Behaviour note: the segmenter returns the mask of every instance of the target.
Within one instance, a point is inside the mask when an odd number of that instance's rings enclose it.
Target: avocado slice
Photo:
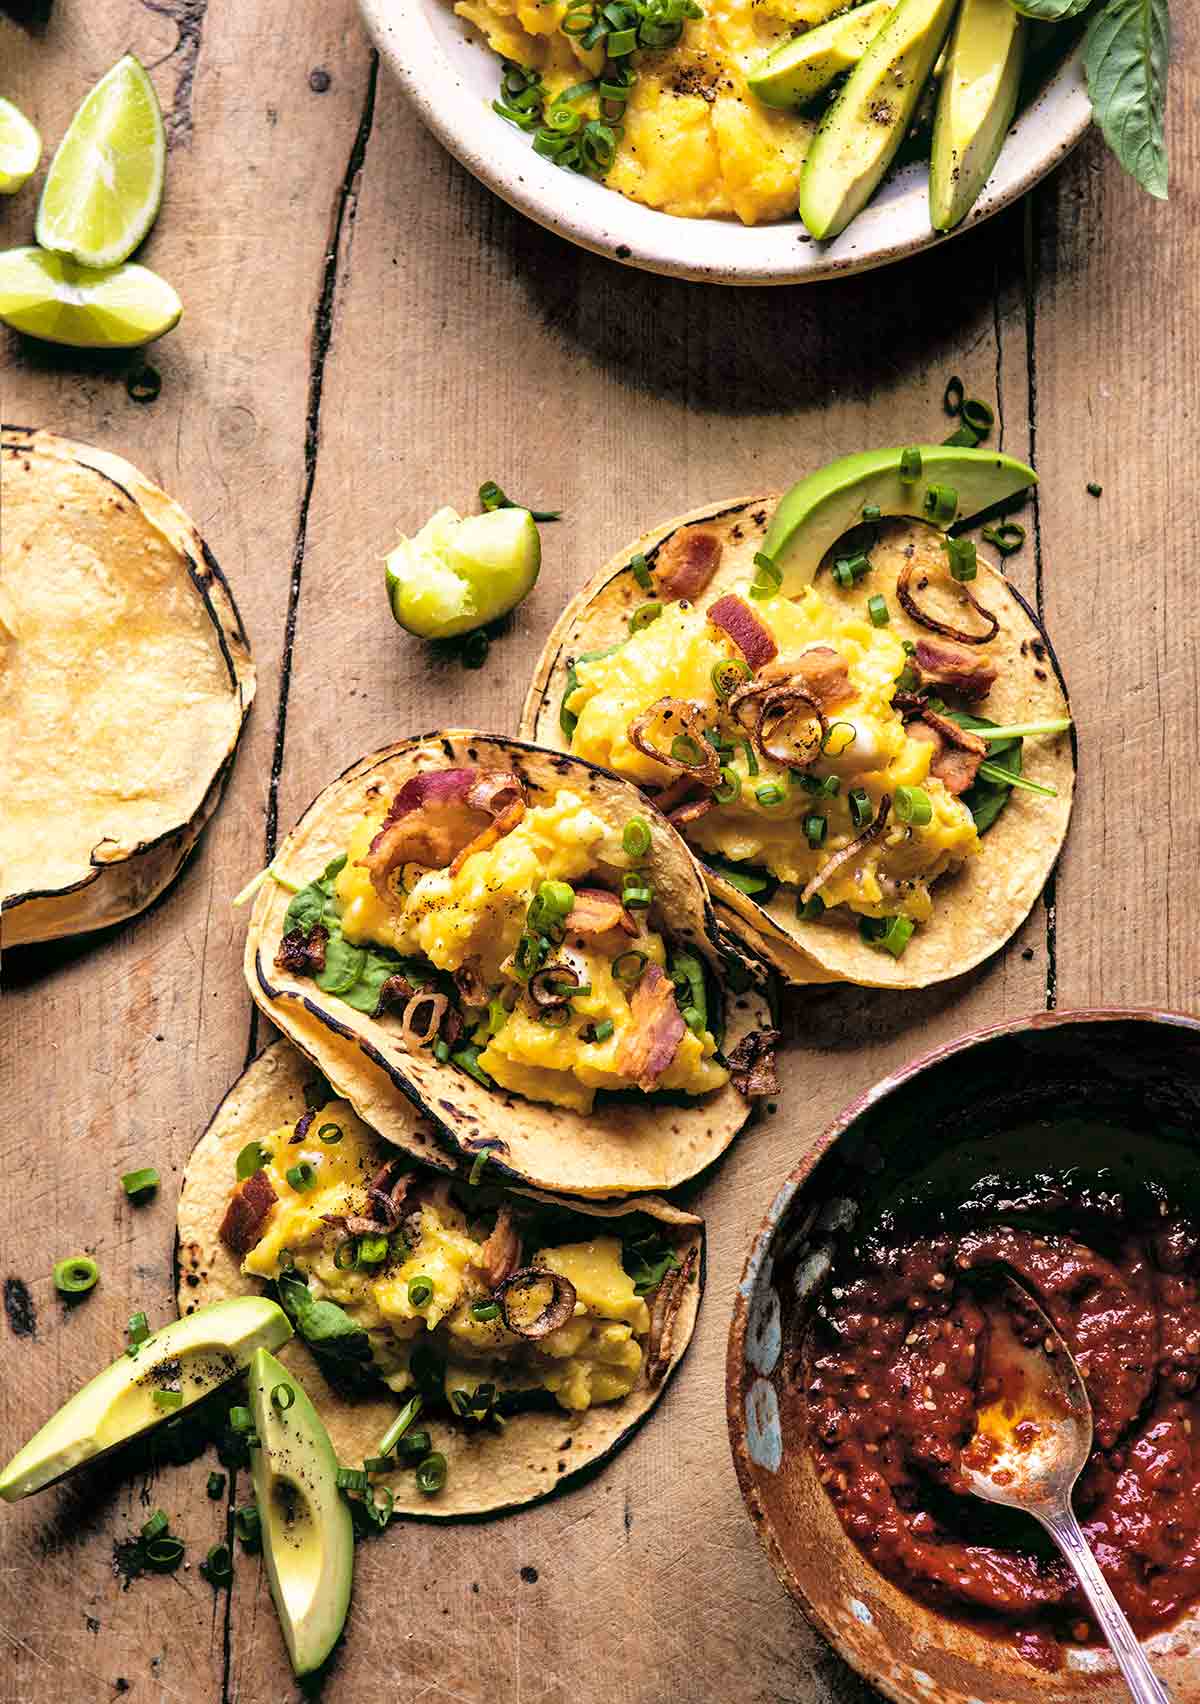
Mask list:
[[[259,1445],[251,1450],[253,1477],[270,1588],[293,1670],[299,1677],[320,1668],[341,1635],[350,1602],[354,1556],[354,1536],[351,1512],[337,1485],[338,1461],[325,1426],[295,1376],[265,1349],[256,1350],[249,1373],[250,1405]]]
[[[1025,22],[1009,0],[962,0],[947,56],[935,115],[929,180],[930,218],[934,228],[945,232],[957,225],[971,208],[991,174],[1015,113],[1024,59],[1026,32]]]
[[[279,1347],[292,1336],[292,1327],[276,1302],[250,1295],[213,1304],[167,1324],[80,1389],[14,1457],[0,1475],[0,1497],[12,1502],[32,1493],[182,1411],[243,1370],[259,1346]],[[178,1391],[183,1401],[169,1408],[155,1398],[155,1392]]]
[[[894,9],[896,0],[871,0],[860,6],[785,42],[766,54],[751,70],[747,78],[749,88],[762,103],[782,109],[795,109],[808,103],[840,75],[853,67]]]
[[[844,533],[863,523],[863,508],[876,507],[881,518],[905,516],[926,519],[925,494],[931,485],[950,487],[958,494],[958,523],[1009,499],[1038,483],[1032,468],[996,451],[956,446],[920,445],[921,474],[913,485],[900,481],[901,448],[889,448],[854,454],[836,460],[799,481],[782,497],[768,528],[762,548],[783,572],[783,591],[790,596],[812,582],[823,557]]]
[[[903,0],[870,43],[825,118],[809,150],[800,181],[799,214],[811,234],[822,241],[838,235],[870,199],[901,144],[922,89],[939,54],[959,0]]]

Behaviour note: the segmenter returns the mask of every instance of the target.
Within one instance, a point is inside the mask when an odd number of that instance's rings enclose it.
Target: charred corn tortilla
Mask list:
[[[247,937],[245,972],[253,997],[277,1026],[308,1054],[366,1122],[399,1146],[412,1147],[413,1106],[420,1112],[449,1164],[469,1165],[484,1150],[499,1175],[545,1188],[589,1197],[667,1189],[697,1174],[722,1153],[749,1115],[749,1103],[720,1068],[720,1087],[697,1095],[601,1094],[586,1114],[481,1082],[428,1049],[405,1046],[400,1014],[371,1015],[320,989],[311,978],[279,967],[291,896],[347,851],[368,816],[380,818],[402,787],[415,778],[462,767],[517,776],[531,810],[575,798],[618,846],[629,818],[640,815],[650,829],[650,848],[643,862],[653,883],[654,901],[646,916],[674,949],[687,949],[707,965],[712,986],[750,981],[741,993],[725,987],[722,1055],[727,1057],[743,1039],[772,1026],[762,973],[739,957],[743,977],[732,975],[698,867],[679,835],[628,785],[587,764],[511,740],[455,731],[402,742],[363,759],[319,795],[285,841],[257,898]],[[711,1055],[705,1069],[721,1064]],[[464,882],[476,860],[464,866]]]
[[[694,1329],[703,1285],[703,1223],[667,1203],[648,1198],[637,1201],[636,1210],[655,1219],[681,1261],[693,1250],[694,1279],[686,1285],[671,1337],[671,1361],[665,1377],[651,1389],[642,1376],[628,1396],[574,1413],[559,1409],[514,1414],[498,1431],[421,1416],[413,1427],[431,1430],[433,1448],[447,1457],[446,1488],[431,1498],[417,1490],[411,1468],[374,1476],[375,1485],[393,1490],[397,1512],[440,1518],[497,1513],[529,1504],[576,1481],[619,1449],[655,1405],[687,1348]],[[220,1299],[262,1291],[262,1281],[243,1272],[239,1260],[220,1239],[219,1230],[235,1182],[237,1154],[252,1140],[264,1143],[283,1127],[294,1125],[307,1108],[305,1093],[319,1078],[307,1059],[285,1041],[275,1041],[253,1062],[222,1102],[186,1166],[178,1210],[178,1304],[181,1315]],[[342,1464],[356,1466],[374,1454],[403,1399],[383,1390],[376,1396],[350,1397],[330,1387],[308,1347],[297,1337],[280,1354],[316,1404]],[[618,1234],[629,1205],[571,1205],[584,1227],[594,1223],[596,1235]],[[396,1150],[379,1140],[380,1160]],[[547,1200],[531,1194],[520,1200]]]
[[[923,986],[965,972],[1002,946],[1031,909],[1057,857],[1067,828],[1074,785],[1074,746],[1069,733],[1024,741],[1022,770],[1027,779],[1057,788],[1056,799],[1014,790],[976,854],[932,884],[933,916],[918,928],[897,960],[860,939],[857,917],[833,907],[817,922],[797,917],[797,888],[783,885],[766,904],[742,893],[706,862],[706,877],[715,901],[744,925],[746,944],[764,952],[782,974],[797,983],[834,980],[893,987]],[[523,735],[558,750],[570,749],[559,716],[571,669],[582,655],[601,652],[627,639],[630,616],[650,595],[629,568],[638,552],[652,565],[666,541],[682,528],[701,524],[721,541],[717,573],[695,601],[702,611],[752,576],[777,497],[771,496],[696,510],[646,534],[619,554],[572,600],[551,633],[527,697],[521,725]],[[999,622],[999,632],[983,651],[999,672],[980,712],[997,725],[1051,719],[1067,714],[1065,689],[1053,650],[1034,614],[1003,575],[981,559],[972,592]],[[815,583],[823,599],[864,612],[868,594],[883,593],[891,612],[887,632],[894,641],[927,639],[930,634],[902,609],[895,588],[909,549],[931,569],[923,603],[946,615],[944,558],[937,533],[915,522],[889,522],[880,529],[869,576],[845,592],[834,585],[826,566]],[[711,855],[694,845],[703,862]]]
[[[0,439],[0,720],[5,754],[0,794],[0,884],[4,946],[55,938],[111,924],[142,909],[171,881],[216,806],[256,684],[248,641],[219,567],[183,510],[120,456],[38,431],[5,426]]]

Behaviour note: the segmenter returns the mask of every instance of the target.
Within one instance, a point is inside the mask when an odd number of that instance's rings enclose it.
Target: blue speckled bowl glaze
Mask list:
[[[727,1355],[727,1414],[735,1467],[748,1510],[779,1578],[817,1629],[856,1670],[893,1700],[914,1704],[1118,1704],[1128,1697],[1107,1650],[1071,1649],[1061,1670],[1049,1674],[1020,1659],[1013,1648],[935,1613],[883,1579],[847,1538],[815,1471],[799,1419],[802,1396],[787,1349],[801,1341],[811,1308],[864,1199],[886,1197],[891,1155],[931,1154],[969,1146],[972,1127],[1010,1128],[1056,1115],[1069,1106],[1116,1123],[1170,1125],[1200,1152],[1200,1019],[1144,1009],[1044,1013],[979,1031],[939,1047],[875,1085],[844,1109],[775,1196],[750,1251],[736,1297]],[[1147,1650],[1177,1704],[1200,1701],[1200,1614],[1195,1611],[1147,1641]]]

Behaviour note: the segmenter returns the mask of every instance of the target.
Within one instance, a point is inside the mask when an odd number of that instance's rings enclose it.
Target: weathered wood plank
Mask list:
[[[4,86],[54,143],[86,87],[128,47],[153,66],[173,137],[166,204],[145,256],[175,282],[186,303],[182,326],[148,356],[164,377],[159,401],[140,407],[125,392],[130,357],[96,358],[46,350],[0,333],[0,385],[5,415],[122,450],[190,507],[232,580],[259,662],[260,693],[224,805],[178,884],[149,914],[96,940],[7,955],[0,1032],[0,1088],[7,1111],[0,1149],[5,1186],[0,1241],[0,1275],[9,1282],[0,1406],[0,1450],[7,1456],[77,1383],[122,1350],[128,1313],[142,1307],[157,1321],[172,1313],[170,1257],[177,1176],[198,1130],[245,1055],[250,1011],[240,981],[240,929],[227,900],[262,857],[288,579],[303,477],[309,348],[329,223],[359,109],[361,58],[347,51],[347,17],[315,4],[293,8],[288,29],[237,3],[73,6],[62,0],[39,35],[0,18]],[[205,1498],[203,1471],[195,1468],[113,1485],[104,1474],[5,1511],[0,1524],[0,1700],[93,1704],[127,1683],[133,1700],[218,1699],[224,1682],[226,1602],[200,1579],[194,1566],[223,1534],[224,1508]],[[123,1594],[113,1572],[113,1547],[161,1504],[188,1543],[191,1568],[170,1579],[142,1579]],[[102,1286],[68,1314],[49,1281],[53,1259],[86,1247],[101,1261]],[[150,1162],[161,1170],[164,1186],[153,1205],[131,1209],[120,1192],[120,1172]],[[0,241],[30,240],[35,186],[0,206]],[[320,65],[332,76],[325,94],[310,89],[309,72]]]

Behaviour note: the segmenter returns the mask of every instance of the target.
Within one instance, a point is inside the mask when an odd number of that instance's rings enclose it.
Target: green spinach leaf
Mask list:
[[[1011,0],[1015,10],[1025,16],[1045,22],[1062,22],[1079,15],[1091,4],[1091,0]]]
[[[670,1271],[678,1267],[680,1263],[669,1245],[655,1232],[625,1241],[622,1246],[622,1264],[626,1272],[634,1281],[634,1291],[637,1296],[644,1297],[654,1291]]]
[[[991,828],[1011,798],[1013,788],[1000,782],[978,777],[972,786],[961,795],[961,800],[971,812],[978,832],[981,836]],[[1014,737],[990,743],[988,754],[989,763],[1015,776],[1022,774],[1022,740]],[[947,715],[960,726],[970,731],[997,727],[996,723],[959,711],[946,711]]]
[[[1165,105],[1170,46],[1169,0],[1105,0],[1088,18],[1084,55],[1085,72],[1095,120],[1122,166],[1152,195],[1166,200],[1168,192],[1168,167],[1165,134]]]
[[[285,917],[285,933],[298,928],[307,935],[316,924],[328,921],[327,913],[331,908],[334,883],[347,861],[346,855],[341,855],[328,864],[322,875],[297,892],[290,901]]]

